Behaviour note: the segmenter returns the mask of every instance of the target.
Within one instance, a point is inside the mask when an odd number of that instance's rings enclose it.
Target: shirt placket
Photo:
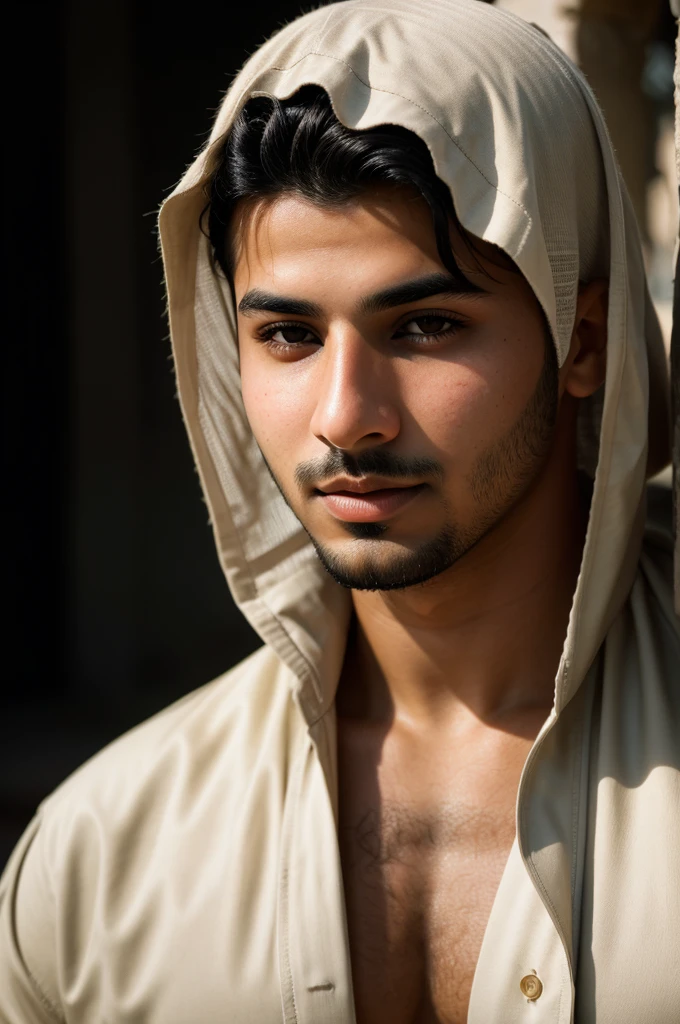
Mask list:
[[[310,742],[298,760],[287,800],[283,833],[278,920],[278,939],[283,1019],[285,1024],[355,1024],[355,1017],[341,865],[333,809],[324,772],[314,745]]]

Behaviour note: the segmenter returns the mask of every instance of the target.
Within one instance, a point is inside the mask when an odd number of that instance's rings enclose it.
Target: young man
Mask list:
[[[343,1024],[672,1022],[680,1005],[679,641],[670,596],[668,544],[659,528],[643,534],[646,472],[666,459],[668,387],[635,228],[600,114],[581,76],[539,30],[473,0],[354,0],[313,11],[284,29],[251,58],[225,99],[210,144],[161,211],[161,226],[175,358],[183,408],[229,586],[265,645],[245,663],[114,743],[45,801],[7,868],[2,887],[0,1005],[6,1021]]]

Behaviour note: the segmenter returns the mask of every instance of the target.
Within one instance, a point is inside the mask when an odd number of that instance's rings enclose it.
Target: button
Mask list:
[[[535,1001],[541,996],[543,989],[542,983],[534,972],[522,978],[520,982],[520,987],[522,994],[526,997],[528,1001]]]

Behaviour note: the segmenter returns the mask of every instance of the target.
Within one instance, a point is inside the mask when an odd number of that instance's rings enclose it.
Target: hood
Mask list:
[[[172,341],[181,406],[211,516],[219,557],[235,600],[250,623],[291,670],[295,696],[310,725],[332,704],[343,656],[351,604],[349,595],[326,574],[307,536],[272,482],[248,424],[241,396],[234,311],[229,292],[212,271],[209,244],[198,225],[205,203],[204,186],[222,141],[246,100],[259,94],[286,99],[307,83],[325,88],[340,122],[358,130],[389,122],[411,129],[427,144],[438,176],[449,186],[458,218],[469,232],[503,249],[518,265],[547,315],[561,364],[568,350],[578,284],[599,276],[609,278],[608,348],[606,386],[582,405],[579,440],[581,466],[595,479],[583,559],[556,681],[554,710],[557,715],[575,693],[631,586],[639,554],[647,468],[659,469],[668,459],[669,391],[659,326],[648,295],[637,228],[599,109],[581,73],[541,31],[512,15],[474,0],[350,0],[311,11],[280,30],[248,60],[222,101],[209,141],[160,211],[160,227]]]

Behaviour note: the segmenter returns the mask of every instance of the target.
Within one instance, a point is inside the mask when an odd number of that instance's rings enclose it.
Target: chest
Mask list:
[[[382,747],[378,750],[339,729],[339,836],[357,1024],[463,1024],[466,1020],[472,982],[486,926],[515,833],[515,800],[522,760],[516,753],[501,759],[481,760],[476,768],[444,750],[417,751]]]

